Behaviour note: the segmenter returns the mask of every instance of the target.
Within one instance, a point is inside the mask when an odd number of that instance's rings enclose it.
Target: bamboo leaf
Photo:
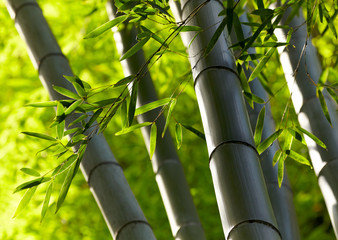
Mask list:
[[[285,164],[286,154],[285,154],[282,152],[280,156],[281,156],[278,161],[278,182],[279,188],[281,188],[284,176],[284,168]]]
[[[302,128],[298,126],[296,128],[301,132],[308,136],[309,137],[314,141],[320,146],[325,149],[327,149],[326,145],[318,138],[314,135],[303,128]]]
[[[40,175],[41,174],[37,171],[33,169],[29,168],[21,168],[20,171],[24,172],[26,174],[33,176],[39,177]]]
[[[130,57],[140,50],[141,50],[142,47],[147,43],[150,38],[151,37],[148,37],[143,39],[137,43],[126,52],[120,59],[120,61],[121,61]]]
[[[202,31],[202,28],[198,26],[191,26],[188,25],[184,26],[176,27],[171,28],[175,30],[173,31],[179,30],[181,32],[189,32],[194,31],[198,32]]]
[[[78,127],[77,128],[73,128],[68,130],[64,132],[64,136],[66,136],[72,134],[76,132],[81,132],[84,130],[82,128]]]
[[[53,88],[56,92],[60,93],[60,94],[73,99],[80,99],[81,97],[75,93],[69,90],[59,86],[53,86]]]
[[[51,180],[51,178],[49,177],[41,177],[34,179],[30,181],[28,181],[22,184],[17,187],[16,188],[13,193],[15,193],[21,191],[25,189],[32,188],[32,187],[40,185],[40,184]]]
[[[59,141],[60,140],[62,139],[64,135],[65,122],[64,120],[62,121],[56,125],[56,130]]]
[[[273,143],[283,131],[284,130],[280,129],[278,130],[271,135],[260,144],[257,146],[257,150],[259,154],[260,154],[266,150],[272,143],[273,145]]]
[[[57,101],[48,101],[50,102],[46,102],[30,103],[25,105],[25,106],[30,107],[56,107],[57,105]]]
[[[329,112],[326,104],[325,99],[322,93],[323,92],[319,90],[321,89],[317,89],[317,94],[320,101],[321,107],[326,118],[331,126],[332,128],[332,124]]]
[[[88,117],[89,116],[85,114],[83,115],[82,115],[69,124],[68,127],[69,127],[75,124],[80,122]],[[66,133],[65,135],[67,135]]]
[[[98,132],[103,132],[106,128],[112,118],[116,113],[116,112],[120,106],[122,104],[120,103],[117,104],[113,106],[112,107],[107,114],[101,121],[100,123],[101,127],[100,125],[100,131]]]
[[[22,132],[23,134],[31,136],[42,139],[50,141],[57,141],[56,139],[48,135],[43,134],[34,132]]]
[[[150,158],[151,160],[152,158],[156,148],[157,134],[157,128],[156,123],[153,123],[151,127],[150,138],[150,148],[149,152]]]
[[[91,127],[92,125],[100,115],[102,113],[103,109],[101,108],[97,110],[89,120],[86,124],[85,127],[85,129],[87,129]]]
[[[179,123],[177,123],[175,129],[176,137],[177,149],[181,149],[179,148],[181,147],[183,138],[182,137],[182,125]]]
[[[310,166],[312,169],[312,166],[309,160],[296,152],[292,150],[286,150],[285,152],[289,157],[302,164]]]
[[[237,13],[233,12],[233,23],[236,35],[238,42],[242,43],[241,42],[245,40],[241,24],[238,16]]]
[[[170,103],[168,112],[166,120],[165,126],[162,133],[162,138],[163,138],[167,129],[169,125],[171,114],[176,104],[176,99],[172,99],[171,103]]]
[[[282,152],[283,153],[281,149],[278,149],[275,153],[274,158],[273,156],[273,160],[272,163],[274,167],[275,165],[278,161],[279,161],[282,156]]]
[[[55,212],[56,214],[62,205],[65,199],[71,184],[73,178],[73,174],[74,166],[73,168],[69,168],[69,169],[66,176],[60,191],[58,199],[56,205],[56,210]]]
[[[83,86],[82,86],[77,82],[73,82],[73,85],[75,89],[80,97],[85,99],[87,98],[87,94]]]
[[[257,9],[259,10],[255,10],[251,12],[251,14],[261,16],[270,16],[274,14],[274,10],[270,9]]]
[[[134,82],[133,87],[132,85],[132,90],[130,100],[128,111],[128,126],[131,126],[134,118],[136,105],[137,100],[138,86],[138,82]]]
[[[288,131],[296,140],[300,141],[303,145],[306,145],[305,139],[302,134],[297,128],[291,129],[292,128],[287,128]]]
[[[41,152],[42,152],[50,148],[59,144],[60,143],[54,143],[50,145],[43,149],[39,150],[36,154],[37,155]]]
[[[335,101],[338,105],[338,97],[335,91],[330,88],[327,88],[327,90],[328,92]]]
[[[83,101],[82,99],[79,99],[77,100],[70,105],[65,111],[66,112],[64,112],[66,116],[70,114],[79,106],[80,106]]]
[[[330,16],[328,10],[327,10],[323,1],[322,1],[318,4],[320,5],[320,9],[322,9],[322,12],[325,18],[330,29],[334,35],[337,40],[337,32],[335,26],[334,21]]]
[[[131,75],[129,76],[124,78],[120,80],[116,83],[115,82],[114,87],[117,87],[122,86],[129,83],[134,80],[135,76],[136,75]]]
[[[204,133],[201,132],[191,126],[184,124],[182,124],[183,127],[193,133],[199,137],[204,140],[206,140],[205,137]]]
[[[136,124],[131,126],[127,128],[125,128],[115,134],[116,135],[120,135],[128,133],[133,131],[142,127],[148,126],[152,124],[152,122],[143,122],[145,123]]]
[[[252,81],[253,80],[259,75],[262,70],[266,65],[266,64],[273,54],[275,52],[276,48],[271,48],[267,53],[263,59],[261,60],[253,71],[250,77],[249,78],[248,82]]]
[[[54,170],[52,174],[52,176],[55,176],[60,174],[67,170],[77,159],[78,158],[77,154],[73,154],[69,157],[57,167]]]
[[[123,100],[120,111],[121,121],[122,128],[128,127],[127,126],[128,118],[127,105],[127,101],[125,100],[124,102]]]
[[[265,115],[265,106],[263,106],[263,107],[260,111],[258,116],[255,130],[254,135],[254,140],[257,147],[260,144],[262,135],[263,128]]]
[[[246,92],[244,91],[243,93],[246,98],[251,101],[253,101],[260,104],[264,104],[265,102],[265,101],[254,94],[252,93]]]
[[[117,17],[114,19],[109,21],[98,27],[84,36],[84,39],[94,38],[102,34],[108,30],[121,23],[125,21],[128,17],[128,15],[125,15]]]
[[[116,103],[116,102],[120,100],[117,98],[108,98],[110,99],[106,99],[99,101],[93,102],[92,104],[99,107],[103,107],[108,105]]]
[[[45,199],[44,199],[41,213],[40,222],[42,222],[45,216],[48,209],[49,204],[51,195],[53,188],[54,183],[52,180],[48,187],[46,192]]]
[[[167,104],[174,99],[170,98],[165,98],[163,99],[157,100],[153,102],[146,104],[136,109],[135,114],[135,116],[139,115],[152,110],[161,106],[163,106]]]
[[[90,84],[82,80],[77,76],[69,76],[63,75],[63,77],[71,83],[73,84],[75,82],[77,83],[82,87],[86,89],[91,89],[91,88]]]
[[[204,55],[207,56],[211,51],[214,47],[216,43],[223,31],[228,22],[228,17],[225,17],[220,24],[213,35],[206,48],[205,53]]]
[[[17,208],[16,209],[14,214],[12,218],[15,218],[17,215],[21,213],[23,209],[25,209],[28,204],[32,198],[37,188],[37,186],[36,186],[27,190],[20,202]]]

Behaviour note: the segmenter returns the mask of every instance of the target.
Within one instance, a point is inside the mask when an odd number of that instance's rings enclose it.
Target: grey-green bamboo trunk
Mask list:
[[[182,16],[175,19],[192,19],[186,24],[200,26],[204,30],[194,40],[188,50],[195,83],[195,89],[200,110],[209,153],[211,171],[224,232],[226,239],[255,239],[264,240],[281,239],[268,195],[253,138],[238,75],[236,71],[234,57],[228,47],[227,34],[222,35],[209,55],[204,57],[204,51],[219,24],[223,19],[217,16],[223,8],[222,2],[197,0],[191,1],[183,0],[181,10]],[[194,37],[195,33],[190,32],[182,35],[186,47]]]
[[[144,240],[155,239],[151,229],[144,216],[124,176],[122,169],[116,161],[107,143],[102,135],[96,135],[89,143],[85,154],[81,164],[81,169],[100,208],[110,230],[112,235],[116,239],[126,239],[124,240],[137,239]],[[22,37],[26,41],[31,59],[35,67],[39,70],[39,74],[41,81],[46,89],[47,89],[52,100],[59,100],[63,98],[53,90],[52,85],[61,86],[73,90],[72,85],[61,76],[66,75],[73,75],[67,60],[63,55],[36,1],[32,0],[7,0],[7,6],[11,15],[15,20],[16,26]]]
[[[175,239],[188,240],[206,239],[195,207],[184,175],[183,168],[179,160],[176,150],[168,130],[162,139],[161,135],[165,124],[165,120],[163,116],[157,118],[161,109],[157,109],[141,115],[137,117],[138,122],[153,122],[157,117],[156,124],[158,129],[158,133],[155,153],[151,161],[158,185],[169,220],[172,232]],[[157,100],[157,95],[149,73],[147,68],[142,72],[147,72],[140,80],[138,84],[137,107],[138,107]],[[122,28],[124,29],[114,33],[116,43],[119,48],[118,51],[122,55],[136,43],[136,38],[137,34],[135,28]],[[143,51],[140,51],[128,59],[122,61],[123,69],[125,76],[136,75],[146,62]],[[142,128],[142,133],[148,150],[149,150],[150,134],[150,127],[146,128]],[[115,17],[116,10],[113,1],[108,1],[107,10],[111,19]]]
[[[325,90],[323,94],[331,117],[332,127],[326,119],[321,107],[319,99],[316,96],[316,88],[315,84],[318,83],[319,78],[322,71],[315,49],[311,42],[311,38],[307,40],[307,45],[305,51],[303,52],[304,45],[306,41],[307,34],[305,21],[300,10],[299,16],[295,16],[291,22],[285,23],[291,9],[282,18],[281,24],[286,24],[295,29],[297,28],[292,35],[289,47],[280,47],[278,50],[280,54],[280,58],[292,98],[295,109],[298,114],[298,119],[301,126],[321,139],[327,145],[327,151],[314,143],[310,138],[305,137],[314,170],[318,178],[319,185],[323,194],[326,204],[336,236],[338,238],[338,206],[337,202],[338,198],[338,120],[337,113],[337,106]],[[282,42],[286,39],[287,30],[276,29],[276,33],[278,40]]]
[[[273,167],[273,158],[276,152],[279,148],[277,143],[273,143],[260,157],[263,172],[269,195],[279,229],[283,240],[295,240],[300,239],[300,234],[293,201],[293,194],[285,169],[284,170],[284,176],[281,188],[279,188],[278,181],[278,163]],[[266,111],[262,136],[262,141],[263,141],[275,132],[275,127],[274,120],[272,117],[270,103],[265,104]],[[252,93],[268,102],[269,98],[259,80],[257,78],[249,83]],[[252,129],[255,129],[258,115],[263,106],[255,103],[253,109],[247,104],[250,121]],[[250,27],[246,25],[242,25],[244,36],[246,38],[250,37],[252,34]],[[240,18],[240,22],[249,22],[245,12]],[[247,51],[251,54],[256,54],[255,48],[251,48]],[[231,35],[234,45],[237,41],[236,38],[232,31]],[[250,77],[251,71],[245,68],[245,72],[248,78]]]

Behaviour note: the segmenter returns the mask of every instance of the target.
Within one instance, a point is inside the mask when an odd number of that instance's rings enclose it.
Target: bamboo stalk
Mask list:
[[[263,172],[269,195],[279,229],[284,240],[295,240],[300,239],[300,234],[295,210],[293,202],[293,194],[287,175],[285,168],[284,171],[284,176],[281,188],[279,188],[278,181],[278,163],[273,167],[273,158],[276,152],[279,148],[275,142],[264,153],[260,155],[261,165]],[[270,103],[265,104],[266,111],[262,136],[262,141],[269,137],[275,130],[274,120],[272,116]],[[261,84],[258,78],[256,78],[249,83],[252,93],[261,98],[266,102],[270,99]],[[252,129],[254,129],[256,124],[259,113],[263,106],[260,104],[255,103],[253,109],[247,104],[248,112]],[[242,29],[246,39],[252,35],[250,27],[246,25],[242,25]],[[240,18],[240,22],[249,22],[245,12]],[[251,70],[244,68],[247,79],[251,74]],[[233,36],[233,30],[231,34],[233,44],[237,42],[236,36]],[[256,54],[255,48],[251,48],[247,50],[251,54]]]
[[[206,238],[190,193],[189,188],[184,173],[183,168],[178,156],[169,131],[168,130],[162,139],[161,135],[165,124],[165,120],[163,116],[157,117],[160,112],[161,109],[156,109],[147,113],[137,116],[138,122],[151,122],[157,118],[156,123],[158,129],[157,134],[157,140],[155,152],[151,162],[153,166],[153,170],[155,174],[157,183],[161,194],[170,224],[172,233],[175,239],[187,239],[202,240]],[[137,106],[138,107],[157,100],[157,94],[148,71],[138,83]],[[121,56],[136,43],[136,38],[137,34],[135,28],[124,28],[114,33],[114,38]],[[141,67],[145,64],[146,60],[142,50],[131,57],[121,62],[125,76],[136,75]],[[110,19],[115,19],[116,9],[112,1],[108,1],[107,7],[107,11]],[[142,134],[148,150],[150,141],[150,127],[142,128]]]
[[[137,239],[143,240],[155,239],[151,229],[138,204],[125,178],[121,168],[115,159],[107,143],[102,134],[94,137],[90,140],[81,164],[81,169],[99,206],[114,239],[126,239],[124,240]],[[73,86],[62,77],[64,75],[73,75],[72,71],[67,60],[60,49],[46,21],[43,16],[42,12],[35,0],[7,0],[7,6],[10,13],[21,36],[26,42],[31,60],[35,68],[38,69],[40,79],[46,89],[47,89],[52,100],[59,100],[64,98],[53,90],[52,86],[55,85],[64,87],[74,91]]]
[[[218,14],[223,9],[223,5],[218,1],[193,1],[185,0],[181,2],[182,16],[174,16],[179,20],[191,19],[186,24],[200,26],[204,30],[195,38],[188,49],[195,82],[195,89],[200,110],[209,153],[211,171],[224,232],[226,239],[281,239],[268,195],[253,138],[248,116],[245,105],[233,55],[229,48],[228,33],[222,35],[209,55],[204,56],[204,51],[214,33],[222,19]],[[194,31],[182,34],[183,41],[187,47],[195,35]],[[170,5],[175,8],[174,4]]]
[[[337,106],[325,89],[323,94],[329,111],[332,123],[332,128],[324,115],[319,100],[316,96],[316,85],[322,72],[315,48],[311,42],[311,38],[307,39],[307,34],[305,21],[300,10],[299,15],[294,17],[291,22],[285,23],[290,13],[291,9],[288,10],[281,20],[281,24],[286,24],[295,29],[292,35],[289,47],[279,47],[280,59],[283,68],[290,92],[292,93],[292,99],[301,127],[305,129],[318,137],[326,144],[327,150],[320,147],[311,139],[306,136],[305,137],[314,170],[318,178],[318,182],[324,197],[325,202],[329,213],[336,237],[338,238],[338,206],[337,202],[338,198],[338,125]],[[283,42],[286,38],[287,30],[277,29],[274,31],[279,41]],[[307,43],[303,52],[305,42]]]

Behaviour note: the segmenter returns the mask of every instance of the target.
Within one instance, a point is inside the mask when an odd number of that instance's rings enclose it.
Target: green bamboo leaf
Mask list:
[[[57,143],[54,143],[50,145],[43,149],[39,150],[36,154],[37,155],[41,152],[42,152],[50,148],[59,144],[60,143],[55,142]]]
[[[88,116],[89,115],[86,114],[82,115],[73,121],[68,125],[68,128],[73,125],[80,122],[88,117]],[[67,135],[66,133],[65,135]]]
[[[132,90],[130,100],[128,111],[128,126],[131,126],[134,118],[136,105],[138,89],[138,82],[134,82],[133,87],[132,85]]]
[[[228,23],[228,17],[225,17],[217,28],[211,39],[208,44],[206,48],[205,53],[204,55],[207,56],[211,51],[214,47],[216,43],[223,31],[225,27]]]
[[[142,127],[148,126],[152,124],[152,122],[143,122],[145,123],[136,124],[131,126],[127,128],[125,128],[115,134],[116,136],[119,135],[125,134],[133,131]]]
[[[78,127],[77,128],[73,128],[68,130],[64,132],[64,136],[66,136],[72,134],[76,132],[81,132],[84,130],[82,128]]]
[[[83,101],[82,99],[79,99],[77,100],[70,105],[65,111],[66,112],[64,112],[66,116],[70,114],[79,106],[80,106]]]
[[[108,98],[110,99],[106,99],[98,101],[92,103],[92,105],[100,107],[102,107],[116,103],[116,102],[120,100],[117,98]]]
[[[112,118],[116,113],[118,109],[121,105],[121,103],[118,103],[113,106],[112,107],[108,112],[104,118],[100,121],[100,131],[99,131],[100,133],[104,131]]]
[[[246,55],[242,55],[238,58],[241,60],[246,61],[251,61],[259,59],[263,57],[265,55],[261,54],[244,54]]]
[[[282,152],[278,161],[278,184],[280,189],[281,187],[283,182],[284,174],[284,168],[285,164],[286,154],[283,153]]]
[[[307,2],[307,31],[308,35],[310,35],[312,27],[312,9],[314,5],[313,4],[313,0],[309,0],[305,1]]]
[[[282,156],[282,152],[283,153],[281,149],[278,149],[275,153],[274,158],[273,156],[273,160],[272,163],[274,167],[275,165],[278,161],[279,161]]]
[[[170,98],[165,98],[163,99],[157,100],[153,102],[146,104],[136,109],[135,114],[135,116],[139,115],[152,110],[159,107],[163,106],[167,104],[174,99]]]
[[[100,115],[102,113],[103,109],[101,108],[96,111],[95,112],[86,124],[85,127],[85,129],[87,129],[91,127],[92,125]]]
[[[77,82],[73,82],[73,85],[75,89],[80,97],[85,99],[87,98],[87,94],[83,86],[82,86]]]
[[[201,132],[191,126],[184,124],[182,124],[183,127],[193,133],[199,137],[204,140],[206,140],[205,137],[204,133]]]
[[[237,72],[238,72],[241,83],[242,88],[244,92],[252,93],[251,92],[251,90],[247,80],[245,72],[243,70],[242,65],[238,63],[236,67],[237,67]],[[254,107],[254,103],[252,99],[248,98],[246,98],[248,103],[253,110]]]
[[[283,131],[284,130],[280,129],[278,130],[271,135],[260,144],[257,146],[257,150],[259,154],[260,154],[266,150],[278,137]]]
[[[59,86],[53,86],[53,88],[56,92],[60,93],[60,94],[73,99],[80,99],[81,97],[75,93],[69,90]]]
[[[328,92],[335,101],[338,105],[338,97],[335,91],[330,88],[327,88],[327,90]]]
[[[238,16],[236,12],[233,12],[233,23],[237,39],[238,42],[243,42],[245,38],[244,37],[244,36],[241,24]],[[244,48],[244,45],[243,46]]]
[[[246,98],[251,101],[253,101],[260,104],[264,104],[265,102],[265,101],[254,94],[252,93],[246,92],[244,91],[243,93]]]
[[[120,59],[120,61],[121,61],[130,57],[140,50],[141,50],[142,47],[147,43],[150,38],[150,37],[143,39],[137,43],[126,52]]]
[[[151,127],[150,138],[150,148],[149,152],[150,158],[151,160],[152,158],[156,148],[157,134],[157,128],[156,123],[153,123]]]
[[[291,158],[300,163],[311,167],[312,169],[312,166],[309,160],[296,152],[292,150],[286,150],[285,153]]]
[[[37,188],[37,186],[36,186],[27,190],[20,202],[17,208],[16,209],[14,214],[12,218],[15,218],[19,214],[21,213],[23,209],[25,209],[28,204],[32,198]]]
[[[326,104],[325,99],[322,93],[323,92],[319,90],[321,89],[317,89],[317,94],[320,101],[321,107],[324,114],[326,118],[331,126],[332,128],[332,124],[329,112]]]
[[[59,141],[60,140],[63,138],[64,134],[65,125],[65,121],[64,120],[62,121],[56,125],[56,130]]]
[[[56,115],[58,117],[62,117],[60,116],[64,115],[64,106],[60,103],[62,102],[58,102],[57,104],[57,108]]]
[[[50,141],[57,141],[56,139],[48,135],[43,134],[34,132],[22,132],[23,134],[31,136],[42,139]]]
[[[198,26],[193,26],[185,25],[187,26],[182,26],[176,27],[176,26],[171,29],[174,29],[174,31],[179,30],[179,32],[189,32],[194,31],[198,32],[202,31],[202,28]]]
[[[334,35],[337,40],[337,33],[334,22],[334,19],[331,18],[328,11],[325,6],[324,2],[322,1],[318,4],[321,6],[322,12],[325,18],[330,29]]]
[[[254,140],[257,147],[260,144],[262,135],[263,128],[265,115],[265,106],[263,106],[263,107],[260,111],[258,116],[255,130],[254,135]]]
[[[51,178],[49,177],[41,177],[34,179],[30,181],[28,181],[22,184],[17,187],[16,188],[13,193],[15,193],[21,191],[25,189],[32,188],[32,187],[40,185],[40,184],[51,180]]]
[[[183,138],[182,137],[182,125],[179,123],[177,123],[175,129],[176,137],[177,149],[181,149],[179,148],[181,147]]]
[[[276,48],[271,48],[267,53],[263,59],[261,60],[253,71],[250,77],[249,78],[248,82],[249,82],[255,79],[260,73],[265,66],[266,64],[273,54],[275,52]]]
[[[166,120],[165,126],[162,133],[162,138],[163,138],[167,129],[168,128],[171,116],[171,114],[176,104],[177,99],[176,101],[176,99],[172,99],[171,103],[170,103],[168,112]]]
[[[30,107],[56,107],[57,105],[57,101],[48,101],[50,102],[46,102],[30,103],[25,105],[25,106]]]
[[[48,187],[46,192],[45,199],[44,199],[41,213],[40,222],[42,222],[45,216],[48,209],[49,204],[51,195],[53,188],[54,183],[52,180]]]
[[[56,205],[56,210],[55,212],[56,214],[62,205],[65,199],[71,184],[73,178],[74,164],[73,167],[69,169],[66,176],[60,191],[58,199]]]
[[[296,128],[292,129],[293,128],[287,128],[287,130],[293,137],[304,145],[306,145],[305,139],[301,132]]]
[[[84,39],[94,38],[102,34],[108,30],[121,23],[125,21],[128,17],[128,15],[125,15],[117,17],[114,19],[109,21],[98,27],[84,36]]]
[[[52,174],[53,177],[57,175],[61,174],[65,171],[78,159],[78,155],[76,154],[72,154],[71,156],[67,158],[67,159],[54,169],[53,173]]]
[[[120,111],[121,121],[122,129],[126,127],[127,127],[128,117],[127,105],[127,101],[125,100],[124,102],[123,100]]]
[[[87,136],[81,133],[80,134],[74,135],[71,140],[72,140],[72,143],[77,143],[79,142],[87,139]]]
[[[77,83],[82,87],[86,89],[90,90],[91,88],[90,84],[82,80],[77,76],[69,76],[63,75],[63,77],[71,83],[73,84],[75,82]]]
[[[251,12],[251,14],[261,16],[270,16],[274,14],[274,10],[270,9],[257,9],[259,10],[255,10]]]
[[[116,83],[115,82],[114,87],[117,87],[122,86],[129,83],[135,79],[135,75],[131,75],[129,76],[124,78],[120,80]]]
[[[164,39],[156,34],[154,33],[150,30],[144,26],[141,26],[141,29],[145,32],[140,32],[142,33],[138,34],[137,39],[141,39],[143,38],[150,37],[157,41],[158,42],[162,45],[166,46],[164,47],[169,47],[166,43]]]
[[[26,174],[33,176],[39,177],[40,175],[41,174],[37,171],[33,169],[29,168],[21,168],[20,171],[24,172]]]
[[[308,136],[309,137],[314,141],[320,146],[325,149],[327,149],[326,145],[318,138],[314,135],[303,128],[302,128],[298,126],[296,128],[301,132]]]

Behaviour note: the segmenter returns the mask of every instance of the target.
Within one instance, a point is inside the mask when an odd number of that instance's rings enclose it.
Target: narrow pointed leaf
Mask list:
[[[132,90],[130,100],[128,111],[128,126],[131,126],[134,118],[136,105],[137,97],[138,87],[138,83],[136,82],[135,81],[132,87]]]
[[[286,154],[283,153],[282,152],[278,161],[278,182],[279,188],[281,188],[284,176],[284,172],[285,158]]]
[[[127,128],[125,128],[115,134],[116,135],[120,135],[128,133],[133,131],[142,127],[148,126],[152,124],[152,122],[143,122],[145,123],[136,124],[131,126]]]
[[[318,98],[319,98],[322,110],[326,118],[332,127],[332,124],[329,112],[326,104],[325,99],[321,91],[319,89],[317,90]]]
[[[69,90],[59,86],[53,86],[53,89],[57,92],[67,97],[74,99],[80,99],[81,97],[75,93]]]
[[[56,107],[57,105],[57,101],[48,101],[50,102],[46,102],[30,103],[25,105],[25,106],[32,107]]]
[[[260,154],[266,150],[278,137],[283,131],[284,130],[280,129],[278,130],[271,135],[260,144],[257,146],[257,150],[259,154]]]
[[[121,105],[121,103],[119,103],[113,106],[112,107],[107,114],[100,122],[100,131],[98,132],[103,132],[105,130],[113,116],[115,115],[118,109]]]
[[[165,126],[162,133],[162,138],[163,138],[167,129],[168,128],[171,116],[171,114],[176,104],[176,99],[173,99],[170,104],[166,120]]]
[[[318,138],[314,135],[303,128],[302,128],[298,126],[296,128],[301,132],[308,136],[309,137],[314,141],[320,146],[325,149],[327,148],[325,144]]]
[[[20,171],[24,172],[26,174],[33,176],[39,177],[40,175],[41,174],[37,171],[33,169],[29,168],[21,168]]]
[[[248,99],[252,101],[260,104],[264,104],[265,102],[265,101],[254,94],[252,93],[247,92],[243,92],[244,96]]]
[[[59,144],[60,143],[54,143],[50,145],[43,149],[39,150],[36,154],[37,155],[41,152],[42,152],[50,148]]]
[[[87,97],[87,94],[83,86],[82,86],[78,83],[77,82],[73,82],[73,85],[77,92],[80,97],[85,98]]]
[[[28,204],[32,198],[37,188],[37,186],[36,186],[27,190],[20,202],[17,208],[16,209],[14,214],[12,218],[15,218],[17,215],[21,213],[23,209],[25,209]]]
[[[77,160],[78,156],[77,154],[74,154],[69,157],[57,167],[54,170],[52,174],[52,176],[55,176],[60,174],[67,170],[73,163]]]
[[[83,101],[82,99],[79,99],[77,100],[70,105],[65,111],[65,113],[64,111],[65,115],[69,115],[70,114],[79,106],[80,106]]]
[[[275,52],[276,48],[271,48],[267,53],[263,59],[261,60],[253,71],[248,81],[249,82],[255,79],[260,73],[266,65],[266,64],[273,54]]]
[[[70,168],[69,169],[66,176],[60,191],[59,196],[57,201],[56,210],[55,212],[56,214],[62,205],[65,199],[72,181],[73,177],[73,173],[74,167]]]
[[[150,158],[151,160],[152,158],[156,148],[157,134],[157,128],[156,123],[153,123],[151,127],[150,138],[150,148],[149,152]]]
[[[79,127],[77,128],[73,128],[68,130],[64,132],[64,136],[66,136],[72,134],[76,132],[82,132],[83,130],[83,129]]]
[[[263,107],[260,111],[258,116],[256,125],[254,135],[254,140],[257,147],[260,144],[262,135],[263,128],[265,115],[265,106],[263,106]]]
[[[128,117],[127,105],[127,101],[125,100],[124,102],[123,100],[120,111],[121,121],[122,128],[123,128],[127,127]]]
[[[323,14],[325,18],[330,29],[334,35],[337,40],[337,33],[334,22],[334,19],[331,18],[328,11],[325,6],[324,2],[320,2],[321,7],[322,11]]]
[[[84,36],[84,39],[94,38],[102,34],[108,30],[121,23],[125,21],[128,17],[128,15],[125,15],[117,17],[116,18],[110,21],[109,21],[102,25],[98,27]]]
[[[228,17],[225,17],[220,24],[216,30],[214,34],[208,44],[206,48],[205,53],[204,55],[207,56],[211,51],[214,47],[216,43],[223,31],[228,22]]]
[[[77,76],[69,76],[63,75],[63,77],[71,83],[72,83],[72,84],[76,82],[77,83],[82,87],[86,89],[91,89],[91,88],[90,84],[82,80]]]
[[[273,156],[273,160],[272,163],[274,167],[275,165],[278,161],[279,161],[282,156],[282,152],[283,153],[281,149],[278,149],[275,153],[274,158]]]
[[[198,31],[196,32],[202,31],[202,28],[198,26],[193,26],[185,25],[187,26],[177,27],[172,28],[176,31],[178,28],[180,32],[185,32]]]
[[[238,16],[237,13],[234,12],[233,15],[233,23],[237,39],[238,42],[242,42],[245,39],[244,36],[241,24]]]
[[[335,101],[338,105],[338,97],[335,91],[330,88],[327,88],[327,90],[328,92]]]
[[[32,187],[37,186],[44,182],[50,181],[52,179],[49,177],[39,177],[39,178],[26,182],[22,184],[17,187],[16,188],[13,193],[15,193],[21,191],[25,189],[32,188]]]
[[[206,140],[205,137],[204,133],[201,132],[191,126],[184,124],[182,124],[183,127],[193,133],[199,137],[204,140]]]
[[[112,104],[116,103],[118,100],[119,102],[118,98],[109,98],[111,99],[107,99],[91,103],[94,105],[98,105],[96,106],[102,107]]]
[[[120,61],[121,61],[130,57],[140,50],[141,50],[142,47],[147,43],[150,38],[151,37],[148,37],[143,39],[137,43],[132,47],[121,57]]]
[[[181,149],[179,148],[181,147],[183,138],[182,137],[182,125],[179,123],[177,123],[175,129],[176,137],[177,149]]]
[[[134,80],[135,76],[136,75],[131,75],[129,76],[124,78],[120,80],[116,83],[115,82],[114,87],[117,87],[122,86],[129,83],[133,80]]]
[[[48,135],[43,134],[34,132],[22,132],[23,134],[31,136],[42,139],[50,141],[57,141],[56,139]]]
[[[86,124],[85,128],[87,129],[91,127],[92,125],[100,115],[102,113],[103,109],[104,108],[101,108],[97,110],[89,120]]]
[[[305,139],[301,132],[296,128],[294,129],[289,128],[287,129],[290,134],[297,140],[301,142],[302,144],[306,145]]]
[[[45,199],[44,199],[41,213],[40,222],[42,222],[45,216],[48,209],[49,204],[51,195],[53,188],[54,183],[52,180],[48,187],[46,192]]]
[[[60,140],[62,139],[64,135],[65,122],[64,120],[62,121],[58,124],[57,123],[56,129],[57,135],[59,140]]]
[[[174,99],[170,98],[165,98],[163,99],[157,100],[153,102],[146,104],[136,109],[135,114],[135,116],[139,115],[152,110],[161,106],[163,106],[167,104]]]
[[[312,169],[312,166],[309,160],[296,152],[292,150],[286,150],[285,152],[289,157],[302,164],[310,166]]]
[[[83,115],[82,115],[69,124],[68,127],[69,127],[75,124],[80,122],[88,117],[89,116],[85,114]],[[66,133],[65,135],[67,135]]]

